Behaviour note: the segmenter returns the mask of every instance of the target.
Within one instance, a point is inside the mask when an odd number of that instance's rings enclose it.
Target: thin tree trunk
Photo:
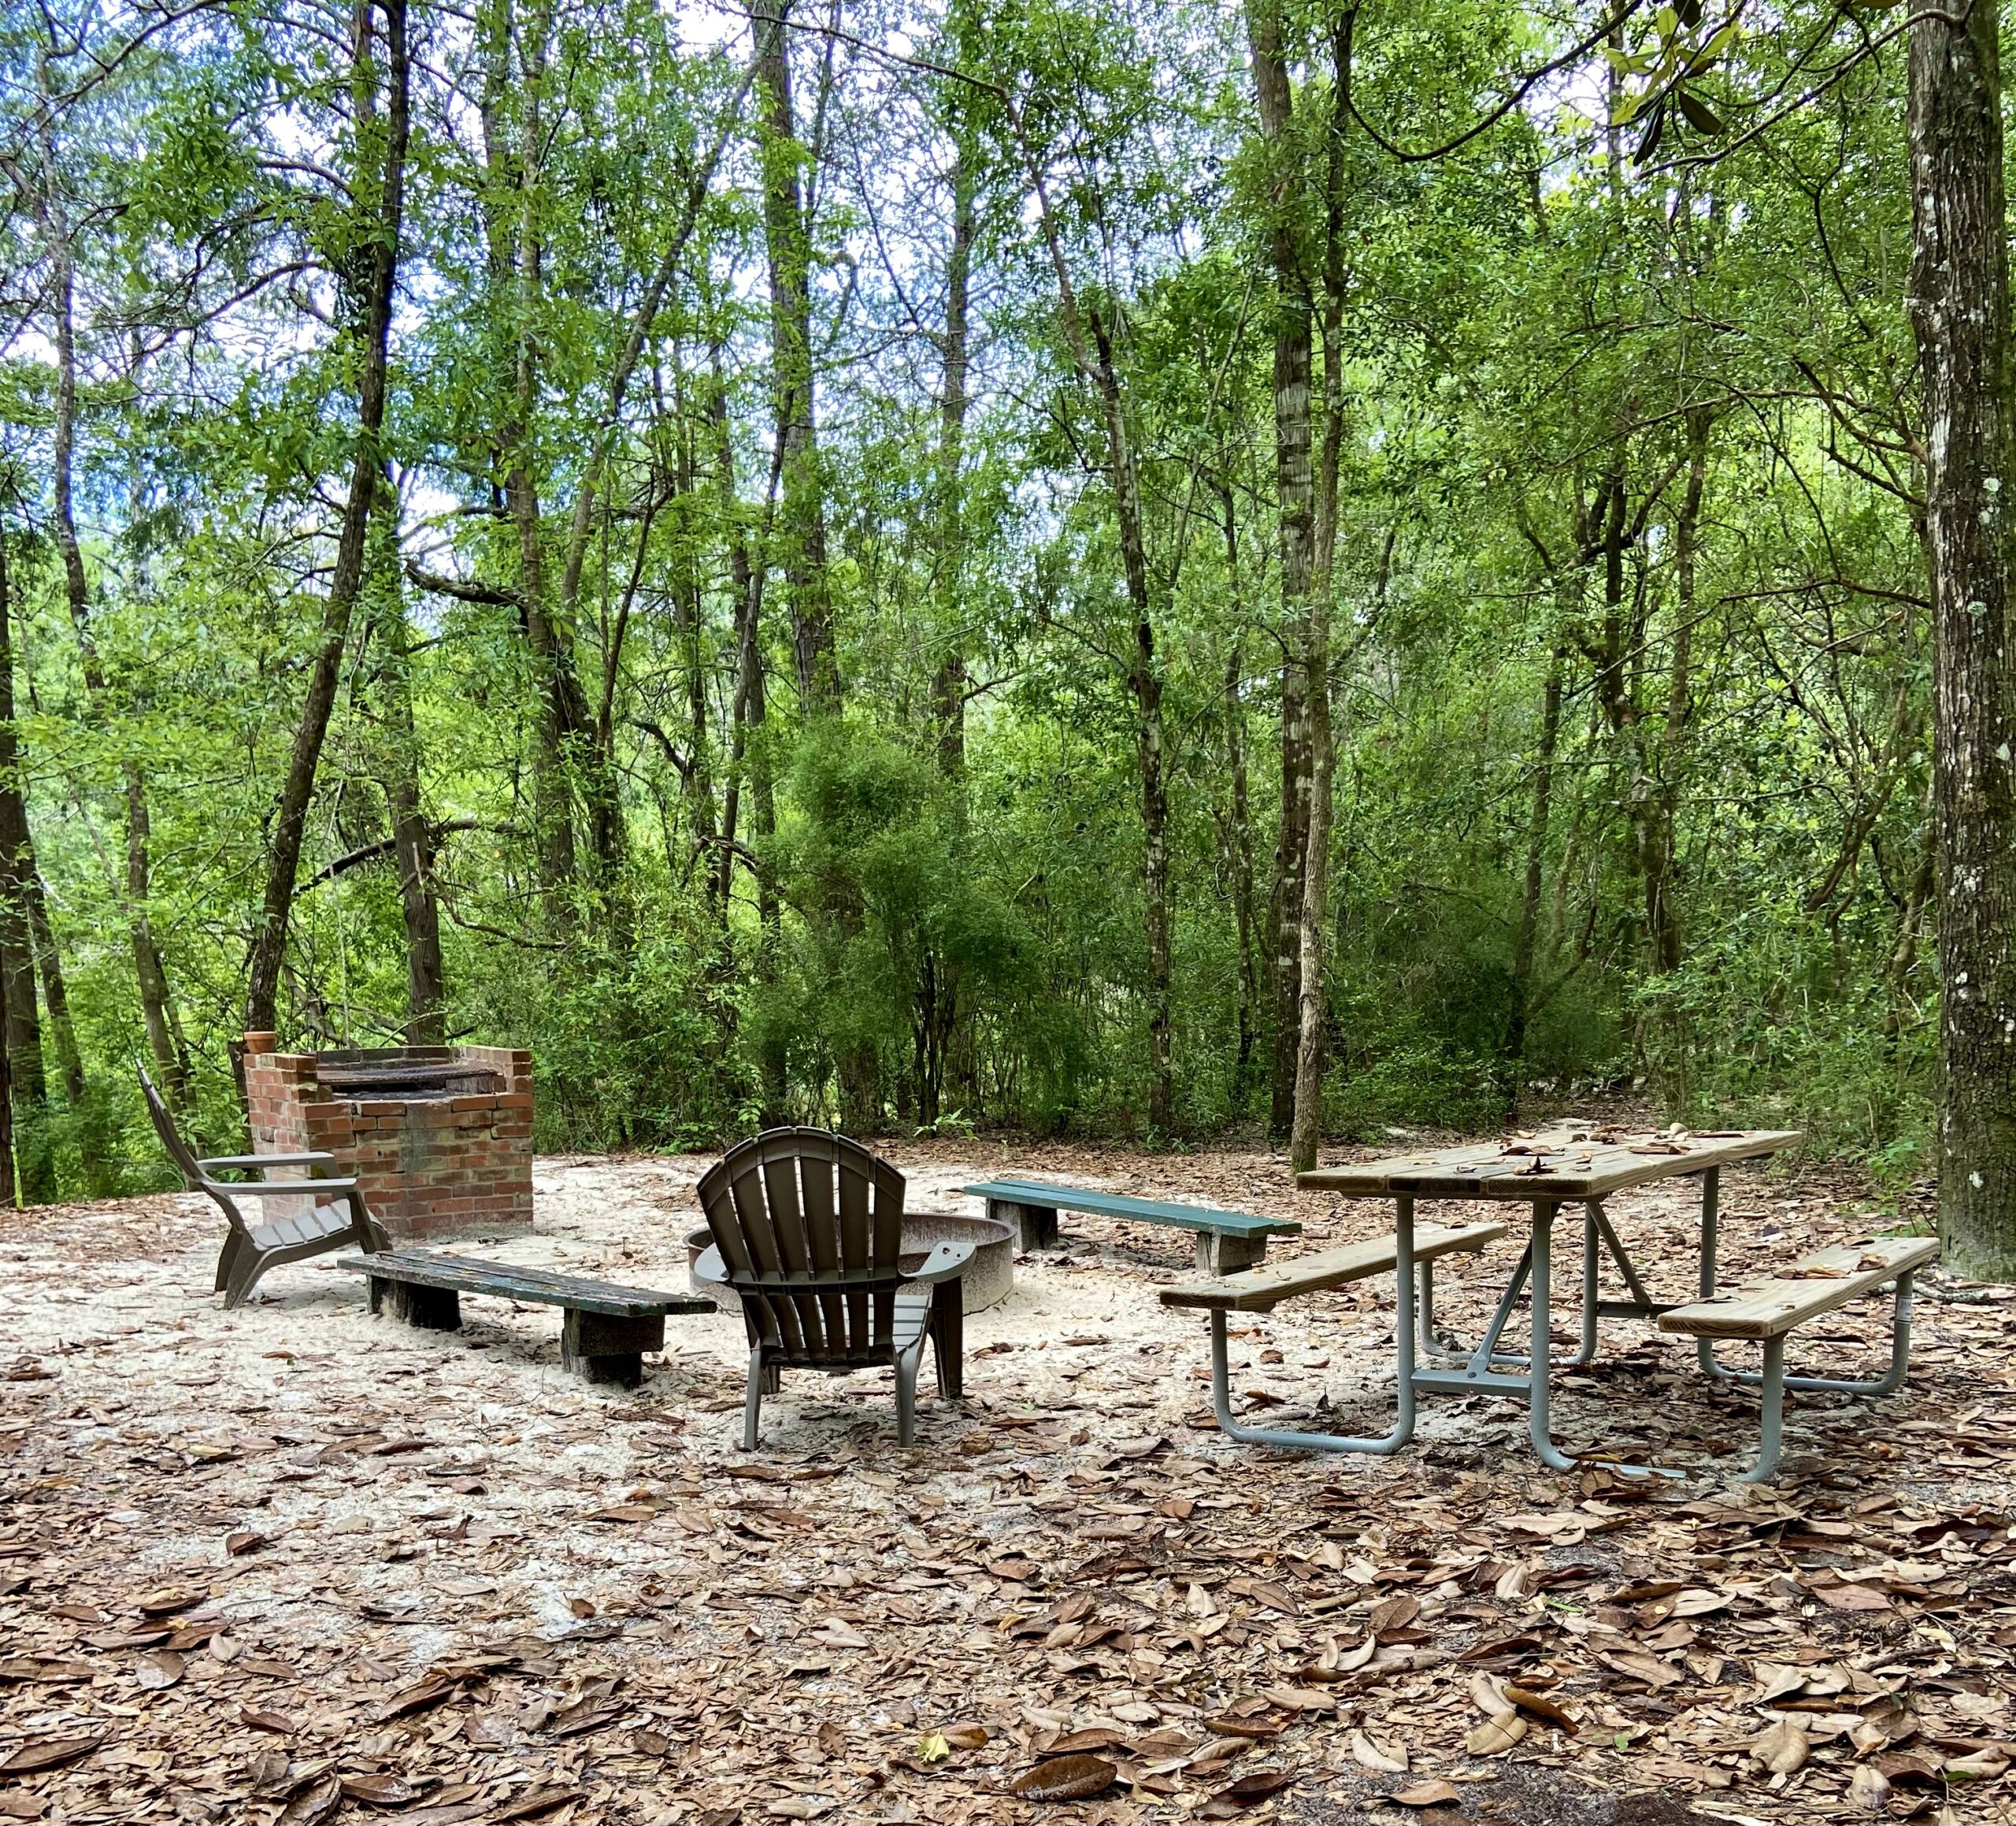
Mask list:
[[[20,1197],[24,1204],[47,1203],[57,1196],[52,1141],[48,1126],[48,1094],[38,1007],[27,883],[34,879],[35,865],[23,792],[13,691],[11,590],[3,540],[0,540],[0,1010],[4,1010],[4,1049],[6,1054]]]
[[[802,150],[795,137],[786,27],[791,0],[756,0],[749,11],[757,41],[758,83],[762,102],[763,209],[771,308],[773,380],[777,439],[782,454],[781,544],[799,688],[804,714],[810,719],[836,712],[842,701],[828,598],[823,489],[817,447],[810,329],[810,239],[799,168]]]
[[[1300,932],[1312,785],[1306,662],[1314,512],[1310,423],[1314,305],[1298,248],[1296,228],[1304,187],[1295,182],[1292,86],[1283,40],[1280,0],[1248,0],[1247,23],[1262,136],[1268,154],[1275,314],[1273,377],[1283,617],[1280,732],[1280,809],[1269,925],[1273,993],[1270,1124],[1276,1134],[1286,1134],[1292,1128],[1300,1026],[1302,946]]]
[[[1674,880],[1679,785],[1692,710],[1692,642],[1697,613],[1696,576],[1699,534],[1711,415],[1706,407],[1695,407],[1686,414],[1688,457],[1685,488],[1675,526],[1676,625],[1673,635],[1666,713],[1659,730],[1657,754],[1644,769],[1651,782],[1643,850],[1646,910],[1651,971],[1666,976],[1680,967],[1682,947]]]
[[[380,657],[377,673],[386,736],[384,782],[391,819],[406,943],[406,972],[405,1040],[409,1046],[439,1046],[446,1039],[446,986],[434,869],[435,836],[425,816],[420,776],[420,744],[413,715],[410,636],[397,543],[397,495],[387,477],[386,510],[379,512],[370,535],[374,551],[373,639]]]
[[[716,439],[717,483],[728,538],[736,646],[736,682],[732,715],[731,774],[725,797],[717,892],[724,926],[727,923],[743,777],[747,777],[758,905],[758,934],[754,973],[759,987],[775,988],[781,937],[781,906],[769,854],[776,831],[773,765],[765,735],[767,695],[761,635],[767,569],[753,559],[739,510],[725,391],[717,346],[713,352],[714,388],[710,406]],[[757,1043],[761,1121],[764,1127],[780,1126],[788,1120],[786,1050],[775,1022],[765,1022]],[[771,476],[772,498],[779,478],[774,466]]]
[[[527,21],[520,49],[522,98],[514,156],[491,144],[494,181],[500,161],[515,181],[515,217],[498,211],[509,282],[514,291],[517,330],[513,367],[512,418],[503,435],[507,454],[504,494],[517,532],[522,613],[537,702],[533,762],[534,810],[542,899],[549,928],[563,930],[574,920],[572,894],[576,868],[572,765],[576,739],[585,731],[587,718],[575,669],[570,629],[555,619],[547,595],[541,506],[532,446],[540,380],[544,245],[540,164],[546,142],[544,101],[553,18],[551,0],[539,0]],[[510,36],[507,28],[502,50],[507,89]],[[493,266],[497,260],[497,236],[493,233]]]
[[[953,235],[947,259],[947,306],[940,403],[939,612],[939,637],[946,648],[932,683],[939,771],[949,781],[960,781],[965,769],[967,669],[965,650],[965,539],[962,470],[969,363],[969,298],[972,251],[977,230],[974,159],[963,134],[958,145],[952,176]]]
[[[274,823],[262,910],[254,935],[246,1015],[247,1031],[270,1030],[276,1026],[277,995],[307,816],[338,687],[343,654],[364,571],[367,530],[382,459],[380,445],[384,412],[387,347],[401,231],[409,112],[406,0],[379,0],[384,16],[386,113],[374,187],[359,173],[358,191],[376,190],[374,216],[360,265],[358,422],[349,491],[341,519],[334,568],[324,609],[321,643],[314,660]],[[376,117],[376,84],[370,5],[358,6],[352,57],[358,94],[359,138],[364,139],[366,117]]]
[[[1330,668],[1330,641],[1340,529],[1340,478],[1343,431],[1342,320],[1345,281],[1343,249],[1343,159],[1348,113],[1355,11],[1346,10],[1332,25],[1332,105],[1324,165],[1323,443],[1316,474],[1306,665],[1310,739],[1310,793],[1299,935],[1299,984],[1296,1059],[1289,1156],[1292,1172],[1313,1170],[1319,1157],[1328,1004],[1325,958],[1334,758]]]
[[[1943,995],[1938,1150],[1940,1222],[1950,1259],[1963,1273],[2016,1280],[2016,685],[2010,652],[2011,489],[2016,488],[2016,406],[2006,231],[1998,13],[1994,0],[1977,0],[1959,17],[1933,9],[1916,16],[1910,32],[1908,126],[1914,224],[1911,306],[1923,372],[1928,450],[1926,499],[1935,640],[1934,809],[1939,849],[1938,934]]]
[[[54,135],[45,128],[43,143],[45,169],[40,199],[42,224],[50,243],[57,384],[52,446],[52,483],[57,540],[64,569],[65,594],[74,620],[82,630],[89,614],[87,585],[75,522],[73,476],[76,393],[73,257],[68,211],[57,192]],[[69,1010],[67,991],[36,866],[24,805],[20,822],[24,872],[20,882],[29,941],[39,961],[69,1106],[80,1117],[77,1136],[87,1191],[97,1196],[112,1190],[112,1177],[102,1124],[91,1115],[83,1065]],[[139,790],[135,775],[128,769],[129,795]],[[39,76],[47,89],[46,64],[39,64]],[[87,674],[95,671],[95,654],[88,655]],[[0,632],[10,643],[11,629]],[[12,691],[10,657],[8,691]]]
[[[1231,1102],[1236,1118],[1247,1113],[1259,984],[1254,960],[1254,869],[1244,698],[1244,604],[1236,510],[1229,480],[1221,466],[1217,480],[1232,621],[1243,632],[1234,639],[1228,655],[1224,689],[1230,813],[1228,845],[1238,959],[1236,1026],[1237,1039]]]
[[[1034,154],[1019,108],[1003,94],[1004,113],[1034,194],[1041,230],[1058,290],[1061,325],[1079,374],[1091,387],[1101,406],[1123,572],[1136,626],[1126,682],[1136,707],[1137,760],[1143,828],[1144,928],[1149,966],[1150,1063],[1149,1125],[1165,1135],[1173,1127],[1167,810],[1161,713],[1162,684],[1157,656],[1140,491],[1115,355],[1116,322],[1082,309],[1070,274],[1041,164]]]
[[[709,711],[702,576],[695,542],[682,535],[676,550],[670,591],[674,626],[685,683],[688,763],[682,783],[694,842],[706,855],[710,879],[722,856],[713,758],[714,743]],[[684,411],[682,383],[674,405],[680,417],[676,434],[674,499],[690,505],[695,484],[692,426]],[[641,561],[649,521],[639,535],[639,557]]]
[[[1541,726],[1535,764],[1519,924],[1515,946],[1510,1011],[1501,1054],[1507,1113],[1517,1107],[1523,1083],[1529,1024],[1532,1013],[1544,869],[1563,691],[1566,648],[1557,643],[1551,658],[1543,693]]]

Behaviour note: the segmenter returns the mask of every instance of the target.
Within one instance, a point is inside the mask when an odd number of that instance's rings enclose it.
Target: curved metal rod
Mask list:
[[[1850,1380],[1814,1376],[1780,1376],[1782,1387],[1795,1391],[1839,1393],[1859,1396],[1883,1396],[1895,1393],[1903,1385],[1908,1367],[1914,1270],[1908,1270],[1897,1279],[1892,1320],[1891,1358],[1888,1370],[1878,1378]],[[1697,1339],[1704,1369],[1715,1379],[1752,1387],[1766,1385],[1769,1374],[1735,1369],[1722,1365],[1714,1354],[1714,1341],[1705,1337]]]
[[[1416,1398],[1414,1384],[1415,1319],[1413,1198],[1405,1196],[1396,1198],[1395,1251],[1397,1411],[1395,1427],[1383,1437],[1358,1436],[1247,1428],[1236,1422],[1231,1413],[1226,1314],[1221,1308],[1210,1312],[1214,1412],[1220,1429],[1236,1441],[1288,1450],[1343,1452],[1387,1456],[1411,1440],[1415,1425]]]

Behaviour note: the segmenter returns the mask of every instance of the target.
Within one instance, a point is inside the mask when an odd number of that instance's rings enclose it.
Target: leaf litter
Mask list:
[[[588,1389],[561,1369],[547,1316],[472,1301],[464,1334],[439,1338],[369,1318],[353,1278],[312,1261],[275,1272],[260,1300],[227,1316],[205,1291],[217,1235],[201,1204],[175,1197],[11,1213],[5,1319],[23,1369],[0,1388],[0,1453],[13,1498],[0,1517],[0,1816],[53,1821],[553,1821],[1174,1820],[1443,1817],[1519,1779],[1677,1798],[1700,1817],[1794,1820],[1826,1814],[2014,1820],[2016,1308],[2003,1292],[1926,1280],[1907,1390],[1886,1403],[1793,1396],[1784,1472],[1761,1491],[1725,1480],[1754,1442],[1755,1398],[1702,1383],[1685,1343],[1607,1324],[1599,1361],[1556,1382],[1563,1439],[1697,1471],[1684,1483],[1630,1480],[1599,1461],[1558,1477],[1533,1463],[1510,1405],[1430,1400],[1415,1444],[1385,1461],[1298,1459],[1231,1446],[1210,1420],[1203,1325],[1154,1303],[1154,1283],[1191,1275],[1187,1236],[1069,1217],[1058,1252],[1021,1262],[1010,1301],[969,1318],[965,1404],[921,1403],[919,1447],[898,1451],[887,1375],[788,1378],[755,1456],[737,1450],[745,1346],[736,1315],[669,1322],[666,1354],[634,1394]],[[1225,1148],[1178,1157],[994,1142],[890,1145],[917,1208],[956,1209],[960,1183],[1010,1170],[1301,1217],[1311,1250],[1374,1233],[1379,1209],[1292,1193],[1278,1156]],[[1278,1424],[1380,1429],[1390,1402],[1390,1287],[1347,1287],[1234,1323],[1234,1386]],[[698,1159],[541,1161],[539,1235],[489,1247],[506,1260],[680,1287]],[[1868,1228],[1851,1179],[1730,1173],[1723,1250],[1735,1274]],[[1621,1197],[1611,1213],[1641,1262],[1692,1260],[1687,1188],[1667,1184]],[[1442,1322],[1473,1336],[1521,1241],[1439,1280]],[[1796,1348],[1846,1366],[1881,1357],[1874,1303],[1829,1314]]]

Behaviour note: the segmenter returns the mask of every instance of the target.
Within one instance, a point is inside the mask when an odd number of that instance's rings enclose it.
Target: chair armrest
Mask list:
[[[936,1246],[917,1271],[905,1277],[906,1283],[932,1284],[960,1277],[973,1257],[976,1245],[973,1240],[961,1242],[942,1242]]]
[[[327,1152],[308,1152],[295,1154],[258,1154],[235,1157],[220,1157],[201,1160],[197,1164],[205,1171],[223,1169],[252,1171],[275,1167],[298,1168],[335,1163],[335,1155]]]
[[[285,1181],[256,1180],[235,1183],[213,1182],[214,1189],[235,1197],[261,1197],[271,1195],[343,1193],[357,1191],[359,1182],[353,1177]]]

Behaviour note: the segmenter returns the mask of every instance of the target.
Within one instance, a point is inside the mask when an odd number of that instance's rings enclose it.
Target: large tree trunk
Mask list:
[[[823,487],[817,446],[810,326],[810,231],[799,169],[803,150],[796,139],[786,27],[791,0],[758,0],[749,10],[757,41],[758,82],[762,105],[763,209],[772,321],[773,385],[783,492],[780,532],[799,688],[804,715],[809,719],[837,711],[841,697],[828,598]]]
[[[371,196],[374,213],[353,280],[358,300],[358,421],[349,490],[339,526],[335,563],[324,609],[321,643],[315,657],[273,826],[262,911],[254,935],[246,1017],[246,1031],[271,1030],[276,1027],[277,995],[307,816],[339,684],[342,657],[364,571],[367,532],[380,467],[388,339],[400,240],[409,118],[409,70],[405,0],[378,0],[384,17],[386,111],[382,128],[377,122],[372,7],[358,6],[353,50],[361,161],[364,162],[367,127],[383,135],[375,172],[359,172],[353,187],[360,202]]]
[[[1929,9],[1910,26],[1908,118],[1914,226],[1911,304],[1924,378],[1928,453],[1926,501],[1936,649],[1934,796],[1937,837],[1943,1079],[1938,1140],[1940,1223],[1950,1258],[1964,1273],[2016,1280],[2016,696],[2012,695],[2010,495],[2016,488],[2016,375],[2012,375],[1997,8],[1993,0],[1977,0],[1959,16]]]
[[[47,1203],[57,1196],[54,1157],[48,1124],[48,1094],[37,1000],[27,883],[35,878],[35,864],[23,794],[13,691],[10,589],[3,541],[0,541],[0,1009],[4,1011],[4,1049],[7,1058],[14,1147],[21,1202]]]
[[[1314,508],[1310,430],[1314,302],[1296,239],[1296,224],[1306,188],[1295,181],[1292,87],[1282,36],[1280,0],[1248,0],[1247,21],[1261,129],[1269,157],[1274,298],[1273,389],[1283,621],[1280,819],[1268,924],[1273,981],[1273,1056],[1269,1121],[1275,1133],[1286,1134],[1292,1127],[1300,1024],[1302,948],[1300,932],[1312,784],[1306,665]]]

